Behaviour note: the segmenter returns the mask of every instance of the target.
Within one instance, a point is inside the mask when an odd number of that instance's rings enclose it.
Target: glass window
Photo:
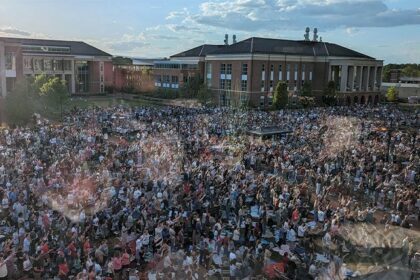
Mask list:
[[[232,89],[231,86],[231,80],[226,80],[226,90],[231,90]]]
[[[44,59],[44,70],[47,71],[51,71],[52,69],[52,60],[50,59]]]
[[[63,67],[64,71],[68,71],[72,70],[71,63],[72,65],[72,61],[70,60],[63,60]]]
[[[53,61],[53,70],[56,71],[62,71],[63,69],[63,60],[57,60],[57,59]]]
[[[24,69],[28,70],[32,70],[32,58],[28,57],[24,57],[23,60],[24,65]]]
[[[264,91],[265,89],[265,82],[263,81],[261,81],[261,91]]]
[[[240,97],[241,106],[242,105],[246,105],[246,104],[248,100],[248,93],[246,92],[241,92]]]
[[[278,78],[280,82],[283,78],[282,75],[282,65],[280,64],[278,68],[279,74],[279,78]]]
[[[274,83],[271,79],[270,82],[270,91],[274,90],[273,89],[273,85]]]
[[[172,76],[171,78],[172,84],[178,84],[178,80],[179,80],[178,76]]]
[[[225,89],[226,80],[225,79],[221,79],[220,82],[220,89]]]
[[[89,66],[87,61],[76,61],[75,65],[76,73],[76,92],[89,92],[90,81],[89,70]]]
[[[262,72],[266,71],[265,70],[265,64],[262,64]]]
[[[39,58],[34,58],[33,61],[33,66],[35,71],[42,71],[43,69],[43,60]]]
[[[273,72],[274,70],[274,65],[271,65],[270,68],[270,72]]]
[[[247,91],[247,80],[242,80],[241,83],[241,91]]]
[[[226,64],[221,64],[220,71],[221,74],[226,74]]]
[[[227,75],[231,75],[232,73],[232,64],[227,64],[227,68],[226,73]]]
[[[266,97],[262,96],[260,98],[260,106],[263,107],[265,106],[265,98]]]
[[[244,63],[243,65],[242,63],[242,75],[247,75],[248,73],[248,65]]]
[[[6,62],[5,64],[6,70],[16,70],[16,61],[15,54],[13,53],[6,53],[5,58]]]

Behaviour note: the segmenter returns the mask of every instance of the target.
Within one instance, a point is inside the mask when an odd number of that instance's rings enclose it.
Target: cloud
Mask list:
[[[14,27],[9,26],[7,27],[1,27],[0,29],[0,33],[5,35],[22,36],[28,37],[32,35],[30,32],[28,32],[14,28]]]
[[[133,52],[142,48],[143,47],[148,46],[151,44],[144,42],[113,42],[109,44],[109,48],[114,51],[117,52],[121,52],[128,53]]]
[[[192,14],[186,10],[171,12],[167,18],[172,19],[183,16],[183,23],[188,22],[187,27],[191,29],[195,26],[210,26],[234,30],[251,31],[277,30],[282,29],[300,30],[307,26],[317,27],[324,30],[339,28],[386,27],[409,25],[420,25],[420,9],[389,9],[383,0],[267,0],[241,0],[221,1],[211,0],[201,4],[197,13]],[[175,25],[171,30],[180,32],[180,28]]]

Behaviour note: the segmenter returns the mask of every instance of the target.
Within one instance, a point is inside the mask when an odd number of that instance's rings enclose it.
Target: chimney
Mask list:
[[[229,37],[228,34],[225,34],[225,38],[224,43],[225,45],[229,45],[228,38]]]
[[[310,38],[309,31],[310,33],[310,28],[308,27],[306,27],[304,37],[305,41],[310,41],[309,36]]]
[[[233,44],[236,44],[237,43],[236,39],[236,35],[234,33],[233,38]]]
[[[317,42],[318,38],[318,34],[317,36],[318,31],[317,28],[314,28],[313,33],[313,41],[316,42]]]

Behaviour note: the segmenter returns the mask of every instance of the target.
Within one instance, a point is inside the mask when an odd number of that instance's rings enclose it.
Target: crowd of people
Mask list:
[[[268,112],[218,108],[146,107],[134,108],[125,107],[73,109],[59,124],[36,118],[31,127],[2,129],[0,133],[0,216],[0,279],[219,279],[223,276],[238,279],[265,277],[276,279],[342,279],[355,274],[345,264],[345,258],[354,245],[341,234],[343,226],[364,223],[379,224],[386,229],[394,226],[409,229],[418,224],[420,203],[418,113],[405,113],[391,106],[362,107],[354,106]],[[418,239],[409,235],[401,246],[404,263],[415,264]],[[250,135],[247,131],[275,126],[288,132],[266,139]]]

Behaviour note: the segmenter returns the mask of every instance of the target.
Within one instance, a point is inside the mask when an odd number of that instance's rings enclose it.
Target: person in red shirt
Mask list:
[[[126,248],[123,253],[121,259],[123,274],[123,279],[127,279],[128,277],[128,270],[130,267],[130,255],[127,250]]]
[[[86,240],[83,245],[83,250],[85,257],[90,253],[91,247],[90,243],[89,238],[86,238]]]
[[[293,223],[296,223],[299,219],[299,214],[298,207],[297,209],[296,207],[292,213],[292,219]]]
[[[67,279],[67,274],[69,273],[69,269],[66,261],[64,258],[64,262],[58,265],[59,271],[59,275],[60,279]]]
[[[73,241],[67,246],[69,247],[67,247],[70,253],[70,256],[74,258],[77,257],[77,249],[74,243],[74,241]]]

